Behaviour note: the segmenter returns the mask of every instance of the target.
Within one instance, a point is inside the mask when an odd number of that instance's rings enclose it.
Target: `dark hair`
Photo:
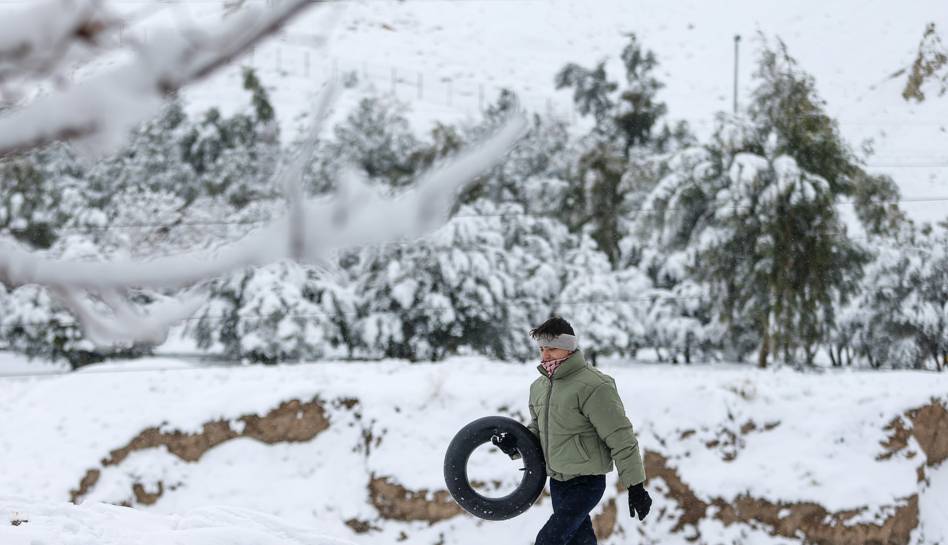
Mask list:
[[[574,331],[570,324],[564,319],[558,316],[553,316],[541,324],[530,331],[530,336],[535,339],[542,337],[548,338],[563,334],[575,335]]]

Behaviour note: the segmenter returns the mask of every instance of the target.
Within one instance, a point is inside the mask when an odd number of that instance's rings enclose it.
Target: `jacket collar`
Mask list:
[[[574,353],[565,360],[556,370],[553,375],[553,380],[563,379],[581,369],[587,366],[581,350],[577,349]],[[542,365],[538,365],[537,368],[541,375],[548,378],[546,371]]]

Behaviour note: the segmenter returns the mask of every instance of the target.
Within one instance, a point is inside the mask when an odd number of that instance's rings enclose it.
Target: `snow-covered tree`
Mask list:
[[[656,54],[645,49],[634,34],[630,34],[629,39],[620,56],[625,73],[623,84],[610,79],[603,60],[592,70],[573,63],[568,64],[557,73],[555,80],[557,88],[572,87],[574,101],[579,112],[594,119],[595,125],[584,141],[580,158],[570,176],[571,189],[568,201],[569,223],[574,230],[590,224],[593,236],[614,267],[620,266],[621,257],[620,243],[628,233],[625,219],[637,206],[631,199],[656,182],[653,178],[642,176],[650,170],[642,166],[649,161],[649,155],[692,142],[686,125],[680,124],[674,128],[660,123],[668,108],[656,96],[663,85],[654,75],[658,65]]]
[[[845,196],[853,200],[856,213],[866,230],[875,234],[894,234],[907,220],[898,206],[899,192],[893,180],[886,175],[870,175],[842,137],[836,121],[826,112],[825,103],[818,94],[814,78],[802,70],[780,39],[772,48],[762,37],[763,47],[755,75],[757,82],[747,114],[754,121],[755,143],[750,151],[760,154],[773,133],[777,135],[775,153],[790,155],[796,159],[803,170],[822,177],[834,194]]]
[[[566,122],[549,113],[544,115],[531,114],[529,128],[520,143],[502,163],[483,176],[460,197],[460,202],[469,204],[487,198],[497,203],[515,203],[524,207],[528,212],[550,214],[557,212],[567,214],[568,186],[559,182],[566,179],[578,155],[576,147]],[[486,108],[482,120],[473,126],[463,126],[458,132],[466,139],[476,139],[492,130],[508,115],[520,108],[519,100],[513,92],[505,89],[501,91],[496,100]],[[540,195],[530,190],[538,188],[534,180],[542,180],[546,193]]]
[[[406,106],[392,97],[384,96],[363,97],[345,119],[334,128],[332,141],[324,145],[320,155],[331,163],[329,176],[333,178],[339,166],[350,166],[360,169],[371,181],[389,188],[403,188],[412,181],[421,167],[415,160],[415,155],[422,147],[406,117]]]
[[[634,357],[638,349],[653,342],[648,333],[648,315],[649,301],[652,284],[647,276],[634,267],[616,270],[611,267],[608,258],[588,235],[580,235],[575,246],[562,254],[557,265],[565,270],[566,280],[554,304],[560,315],[569,317],[582,329],[582,346],[594,358],[598,355],[621,355]]]
[[[87,190],[82,182],[82,169],[64,146],[52,146],[23,156],[0,159],[0,234],[10,236],[34,248],[45,249],[53,245],[59,236],[59,230],[84,208],[93,204]]]
[[[480,216],[467,207],[463,209],[443,227],[424,240],[413,243],[394,245],[366,253],[356,290],[360,295],[360,318],[356,327],[363,346],[368,353],[414,360],[425,359],[436,360],[466,349],[502,359],[524,354],[524,341],[518,338],[523,332],[514,331],[513,323],[523,323],[523,316],[519,314],[518,289],[515,272],[520,264],[508,251],[504,240],[503,223],[498,216]]]
[[[351,293],[327,280],[316,270],[291,261],[281,261],[263,267],[253,268],[215,281],[208,301],[189,324],[186,333],[192,335],[201,349],[215,349],[231,359],[244,362],[271,363],[306,360],[333,355],[347,355],[348,348],[343,327],[354,318],[354,301]]]
[[[927,369],[943,370],[948,366],[948,236],[943,232],[909,234],[892,241],[878,240],[879,254],[867,268],[859,293],[842,311],[831,345],[831,358],[835,365],[866,363],[872,367]]]
[[[835,320],[834,303],[853,291],[853,274],[865,259],[862,250],[847,239],[835,205],[835,199],[826,180],[806,172],[789,156],[763,156],[741,153],[734,156],[725,177],[726,183],[715,198],[714,225],[703,233],[699,241],[700,269],[708,275],[726,321],[751,323],[759,336],[758,365],[764,368],[772,354],[786,362],[798,362],[797,350],[802,350],[805,363],[812,364],[817,349]]]
[[[21,353],[30,358],[40,358],[53,361],[66,360],[73,369],[112,357],[134,357],[147,353],[147,348],[129,343],[106,347],[97,346],[84,334],[79,320],[64,303],[61,295],[43,286],[29,284],[15,288],[0,299],[0,343],[10,350]],[[57,240],[47,253],[71,259],[90,259],[101,257],[99,250],[90,238],[79,234],[66,234]],[[98,301],[90,301],[93,306]]]
[[[238,208],[261,198],[272,197],[284,188],[273,188],[270,183],[279,155],[278,127],[269,98],[262,84],[252,69],[244,68],[243,88],[251,92],[251,111],[224,118],[216,108],[209,109],[201,122],[193,126],[180,143],[182,150],[182,158],[195,172],[198,188],[206,195],[221,195],[229,203]]]

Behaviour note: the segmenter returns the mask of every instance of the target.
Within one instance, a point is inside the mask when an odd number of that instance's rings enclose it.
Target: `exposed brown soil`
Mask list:
[[[741,496],[731,503],[717,499],[712,504],[719,509],[714,516],[726,524],[757,522],[770,527],[772,534],[790,538],[804,536],[807,543],[842,545],[861,545],[869,543],[903,545],[909,542],[911,531],[918,525],[918,505],[917,496],[913,496],[895,509],[895,513],[886,518],[880,525],[864,523],[846,525],[847,521],[860,514],[864,510],[858,509],[832,513],[816,503],[774,503],[760,499]]]
[[[768,422],[761,425],[749,419],[738,427],[736,431],[730,427],[722,426],[713,432],[714,434],[711,438],[704,441],[705,447],[719,452],[722,460],[728,462],[734,461],[745,446],[744,436],[754,433],[762,433],[772,430],[780,425],[779,421]],[[679,432],[679,438],[683,440],[695,434],[698,430],[688,429]],[[707,428],[700,430],[706,434],[711,434]]]
[[[928,467],[937,466],[948,458],[948,410],[942,402],[933,399],[930,404],[910,411],[906,414],[912,422],[912,433],[926,456]]]
[[[948,410],[942,401],[934,399],[928,404],[908,411],[903,415],[895,417],[884,429],[889,435],[881,443],[884,451],[876,457],[881,460],[888,459],[907,448],[909,438],[913,436],[926,457],[925,465],[930,467],[939,465],[948,458]],[[907,453],[907,457],[911,457],[911,453]]]
[[[649,481],[659,478],[664,481],[669,490],[669,496],[677,502],[682,510],[682,514],[671,531],[675,532],[681,531],[685,526],[691,525],[695,526],[705,515],[708,505],[697,497],[690,487],[682,481],[676,470],[669,466],[666,458],[660,454],[646,450],[643,457],[647,476]]]
[[[152,493],[147,492],[141,483],[135,483],[132,488],[132,489],[136,502],[141,505],[153,505],[162,495],[164,491],[164,482],[158,481],[157,485],[158,489],[156,492]]]
[[[124,461],[132,452],[164,446],[170,453],[187,462],[196,462],[210,449],[236,438],[252,438],[267,444],[283,442],[304,442],[310,440],[329,427],[329,421],[318,399],[307,402],[292,400],[283,403],[263,416],[255,415],[245,415],[235,419],[242,424],[233,427],[231,421],[218,420],[205,423],[200,433],[189,433],[178,431],[163,431],[157,427],[148,428],[137,435],[126,445],[110,452],[109,456],[101,461],[101,467],[115,466]],[[91,468],[83,476],[77,488],[70,491],[70,498],[73,503],[78,503],[91,491],[101,476],[101,468]],[[137,502],[147,505],[155,503],[165,490],[160,482],[158,493],[147,493],[141,484],[135,483],[132,491]]]
[[[616,498],[611,498],[605,505],[601,513],[592,518],[593,528],[598,540],[604,540],[609,538],[615,531],[617,519],[617,507]]]
[[[727,525],[745,524],[768,528],[771,534],[823,545],[852,545],[864,543],[902,545],[908,544],[911,531],[918,525],[918,496],[906,498],[892,508],[892,514],[877,524],[867,523],[849,524],[854,517],[867,513],[865,508],[832,512],[815,503],[772,502],[765,499],[741,496],[732,501],[715,498],[699,498],[663,455],[649,451],[643,455],[649,480],[662,479],[668,491],[668,497],[679,505],[672,532],[690,531],[699,541],[698,522],[707,517],[714,517]],[[76,489],[70,492],[72,502],[78,502],[94,488],[101,475],[101,468],[119,464],[134,451],[162,447],[186,462],[197,462],[209,449],[237,437],[253,438],[265,443],[309,441],[330,426],[320,401],[301,402],[293,399],[262,416],[246,415],[237,419],[242,425],[221,420],[204,423],[201,432],[192,434],[176,431],[164,431],[156,427],[144,430],[123,447],[110,452],[100,467],[88,470]],[[948,459],[948,412],[942,402],[934,400],[929,404],[912,410],[892,420],[885,429],[888,433],[880,459],[887,459],[907,448],[912,436],[926,455],[926,463],[919,467],[918,478],[921,483],[925,477],[924,465],[935,466]],[[446,490],[409,490],[390,477],[373,475],[368,485],[369,498],[384,520],[423,521],[433,524],[464,513]],[[620,531],[618,498],[611,498],[593,521],[595,532],[602,541]],[[132,486],[133,502],[142,505],[153,505],[169,487],[158,481],[156,491],[148,492],[140,482]],[[742,434],[772,430],[779,422],[760,425],[748,420],[738,428],[739,435],[732,432],[720,438],[736,447]],[[381,529],[369,521],[350,519],[345,523],[358,534]],[[334,406],[352,409],[358,405],[357,399],[335,400]],[[363,439],[366,451],[381,440],[370,432]],[[695,430],[684,430],[681,437],[693,435]]]
[[[404,521],[425,521],[431,523],[438,522],[461,514],[463,510],[454,501],[446,490],[430,491],[424,489],[417,491],[410,490],[386,477],[377,477],[373,475],[368,487],[371,502],[384,519]]]
[[[372,531],[381,531],[381,528],[370,523],[370,522],[353,518],[345,521],[345,524],[357,534],[363,534]]]
[[[889,434],[887,438],[880,443],[885,450],[876,457],[877,460],[887,460],[908,446],[908,441],[912,434],[911,432],[904,424],[901,416],[897,416],[882,429]]]

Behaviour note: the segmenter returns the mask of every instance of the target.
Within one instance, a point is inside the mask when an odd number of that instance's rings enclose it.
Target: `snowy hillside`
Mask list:
[[[659,56],[662,100],[668,103],[670,119],[685,119],[700,136],[712,130],[714,113],[733,108],[734,35],[742,35],[738,71],[738,104],[748,103],[761,36],[783,39],[802,68],[814,76],[829,113],[839,120],[843,135],[856,150],[868,146],[870,171],[891,174],[902,188],[905,209],[911,217],[930,222],[945,219],[945,187],[948,101],[937,91],[946,77],[940,73],[925,84],[924,100],[908,97],[914,63],[920,57],[940,53],[931,46],[945,43],[925,34],[932,23],[937,37],[948,31],[948,14],[939,0],[924,0],[896,5],[884,0],[798,3],[746,0],[722,4],[697,0],[594,0],[505,1],[469,0],[462,2],[356,0],[334,3],[331,10],[310,9],[281,32],[228,69],[184,92],[194,112],[214,106],[230,112],[246,104],[240,85],[240,64],[257,67],[272,94],[287,137],[291,137],[311,108],[315,90],[329,78],[354,83],[341,102],[340,114],[363,93],[392,93],[412,107],[412,120],[420,131],[437,121],[449,123],[471,118],[503,88],[514,89],[530,110],[549,111],[579,123],[569,91],[555,91],[552,77],[567,61],[590,65],[606,58],[613,74],[618,74],[618,54],[631,31]],[[163,2],[159,11],[142,2],[118,2],[133,20],[121,37],[128,43],[158,39],[160,29],[188,30],[192,24],[219,19],[229,1],[175,2]],[[103,67],[98,63],[71,74],[77,80]],[[5,2],[0,10],[20,8],[28,2]],[[327,48],[323,46],[325,30],[332,29]]]
[[[942,36],[948,29],[948,12],[938,0],[926,0],[896,5],[883,0],[804,3],[744,0],[725,4],[695,0],[658,1],[640,0],[464,1],[450,4],[438,1],[393,2],[358,0],[340,4],[328,50],[314,49],[314,38],[331,17],[314,9],[245,60],[258,68],[271,88],[286,128],[309,109],[314,87],[327,78],[356,74],[359,85],[350,94],[361,92],[393,93],[410,105],[419,130],[435,121],[452,122],[473,116],[504,87],[517,91],[529,109],[542,112],[550,110],[577,121],[569,91],[555,91],[552,77],[567,61],[589,65],[607,58],[613,74],[620,74],[618,54],[631,31],[659,56],[659,77],[666,86],[659,96],[668,103],[670,118],[687,120],[700,135],[711,130],[714,113],[732,110],[734,34],[742,35],[739,68],[739,104],[748,102],[760,43],[759,34],[784,40],[802,68],[815,77],[818,90],[852,146],[857,149],[871,140],[870,171],[891,174],[901,187],[908,215],[927,222],[945,220],[945,200],[922,201],[934,197],[948,198],[944,177],[948,169],[948,99],[929,90],[924,101],[903,99],[913,63],[931,40],[922,41],[930,22]],[[234,107],[243,104],[236,67],[187,92],[194,109],[220,105]],[[210,1],[175,7],[198,20],[220,10]],[[160,17],[147,23],[161,26]]]
[[[128,505],[141,509],[142,524],[192,528],[211,517],[203,509],[214,505],[222,526],[257,528],[278,523],[247,513],[262,512],[300,528],[357,543],[384,545],[404,541],[422,544],[529,543],[551,511],[546,496],[522,516],[503,522],[484,522],[461,512],[446,493],[440,466],[452,434],[474,418],[500,413],[525,420],[527,387],[536,375],[534,367],[458,357],[443,364],[333,363],[267,367],[197,368],[173,359],[152,359],[93,366],[62,376],[1,379],[0,466],[3,516],[25,513],[45,524],[85,529],[110,510],[94,502]],[[615,362],[605,368],[614,375],[642,445],[656,506],[645,524],[631,520],[611,473],[605,498],[593,514],[603,543],[686,543],[700,534],[702,542],[798,543],[802,538],[838,543],[944,543],[948,536],[943,507],[948,504],[947,376],[920,372],[852,372],[807,374],[718,366],[673,367]],[[495,450],[483,448],[472,457],[470,472],[491,494],[501,495],[516,484],[518,465]],[[14,537],[34,531],[29,523],[1,530]],[[57,507],[70,499],[83,508]]]

